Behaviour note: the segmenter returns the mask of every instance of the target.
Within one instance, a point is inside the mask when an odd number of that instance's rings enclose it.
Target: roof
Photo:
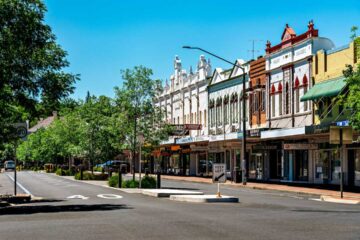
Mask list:
[[[56,118],[56,116],[51,116],[46,118],[42,120],[41,120],[35,125],[28,130],[29,133],[33,133],[37,131],[42,128],[47,128]]]

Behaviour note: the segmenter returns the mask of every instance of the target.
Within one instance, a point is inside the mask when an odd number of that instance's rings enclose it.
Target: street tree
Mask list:
[[[116,98],[115,100],[119,111],[124,112],[127,117],[128,121],[124,127],[127,132],[127,146],[132,152],[132,165],[133,179],[135,179],[135,157],[138,144],[137,141],[137,136],[139,132],[143,133],[145,138],[145,142],[155,142],[161,136],[160,131],[158,131],[154,124],[156,123],[160,125],[161,118],[158,117],[159,111],[156,110],[153,104],[153,99],[157,93],[161,91],[161,81],[152,79],[153,74],[152,70],[143,66],[136,66],[132,69],[126,69],[122,71],[122,75],[123,83],[122,88],[116,87],[115,90]],[[154,121],[159,119],[159,122]]]
[[[347,85],[349,89],[348,93],[344,96],[343,97],[345,103],[345,107],[346,107],[350,110],[351,114],[349,119],[353,128],[359,130],[360,128],[360,64],[358,64],[356,68],[352,68],[354,67],[348,64],[346,68],[343,72],[343,73],[346,78]],[[356,40],[360,41],[360,38],[357,38]]]
[[[67,54],[56,41],[56,37],[52,32],[50,27],[44,21],[46,10],[44,3],[40,0],[0,0],[0,101],[0,134],[2,137],[0,140],[4,142],[9,135],[8,125],[13,122],[17,122],[24,119],[24,117],[37,116],[39,110],[46,116],[59,107],[60,101],[73,92],[74,88],[74,84],[80,77],[70,73],[66,73],[63,69],[69,66],[69,62],[66,59]],[[41,104],[40,108],[36,110],[36,104]]]

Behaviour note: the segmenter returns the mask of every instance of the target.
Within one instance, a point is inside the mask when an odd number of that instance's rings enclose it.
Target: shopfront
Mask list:
[[[282,158],[281,142],[271,141],[273,142],[264,142],[260,144],[253,145],[250,159],[249,160],[249,179],[266,180],[270,179],[273,180],[280,180],[282,175],[281,156]]]
[[[353,186],[360,187],[360,144],[352,144],[347,146],[348,150],[347,149],[348,166],[348,170],[349,174],[348,183],[349,186]]]
[[[310,151],[318,149],[318,145],[309,143],[284,143],[283,150],[284,148],[283,172],[283,180],[288,181],[304,182],[308,182],[311,170],[311,167],[309,159]]]

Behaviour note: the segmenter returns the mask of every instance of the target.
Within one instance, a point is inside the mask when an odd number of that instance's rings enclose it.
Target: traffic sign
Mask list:
[[[216,163],[218,164],[213,164],[213,183],[225,183],[226,181],[226,164],[222,163]]]

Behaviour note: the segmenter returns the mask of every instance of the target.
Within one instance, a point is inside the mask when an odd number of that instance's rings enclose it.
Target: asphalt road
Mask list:
[[[307,196],[299,196],[295,194],[284,194],[279,192],[222,187],[222,193],[238,196],[241,203],[226,204],[222,203],[200,204],[176,202],[165,199],[159,199],[138,194],[130,194],[114,189],[97,186],[65,179],[50,174],[30,172],[19,172],[18,179],[22,186],[34,195],[44,199],[34,203],[15,206],[10,209],[0,209],[0,239],[84,239],[88,240],[95,239],[356,239],[360,240],[360,205],[346,205],[314,201]],[[208,193],[215,193],[216,185],[172,181],[163,181],[163,186],[198,190]],[[0,180],[12,182],[9,177],[4,178],[4,174],[13,173],[0,173]]]

